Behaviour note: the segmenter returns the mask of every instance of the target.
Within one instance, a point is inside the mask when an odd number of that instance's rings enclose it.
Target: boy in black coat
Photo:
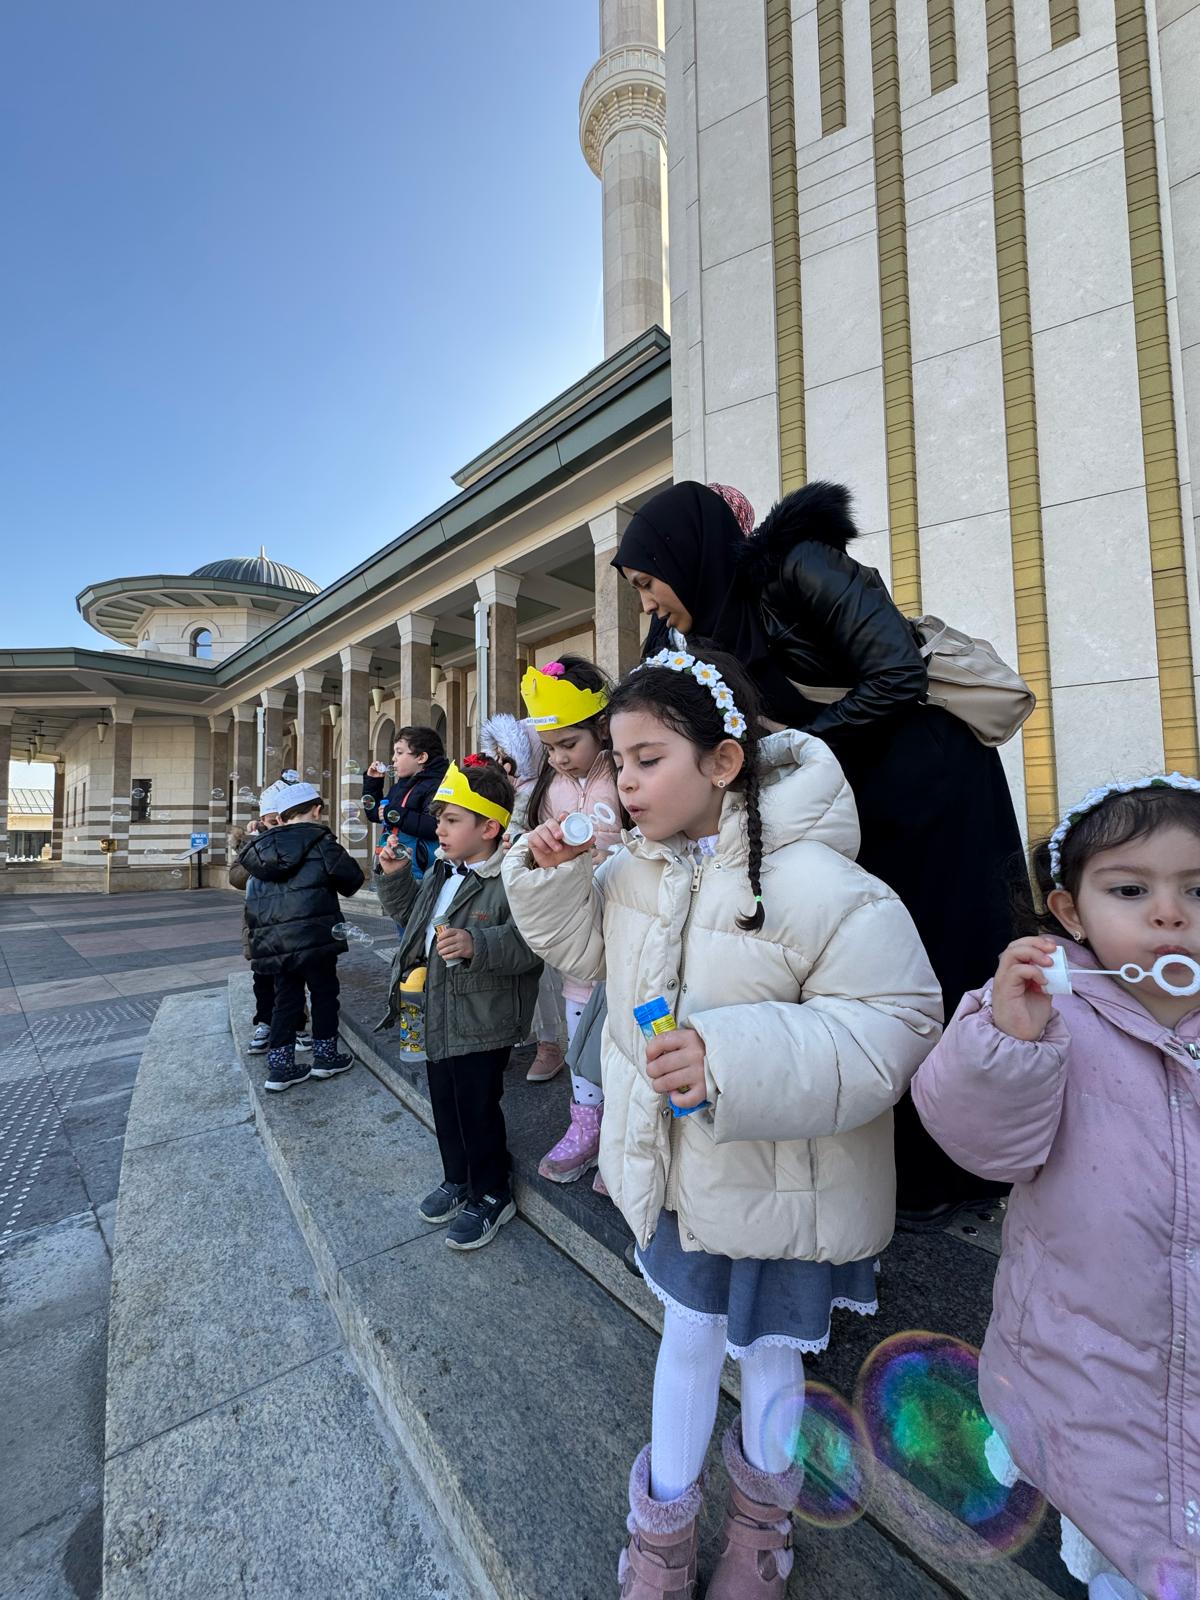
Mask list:
[[[424,726],[401,727],[395,737],[391,772],[382,762],[373,762],[364,778],[362,803],[367,815],[384,829],[381,840],[400,834],[400,843],[411,848],[419,876],[431,863],[437,848],[437,819],[429,809],[435,792],[445,776],[449,765],[441,739],[434,729]],[[393,780],[385,797],[384,788],[390,776]]]
[[[296,783],[277,790],[280,825],[248,841],[237,859],[249,875],[246,908],[253,971],[275,974],[276,987],[268,1049],[269,1075],[264,1088],[279,1092],[312,1076],[323,1078],[335,1076],[351,1067],[353,1059],[337,1051],[339,986],[335,963],[348,944],[332,931],[342,918],[338,895],[352,896],[363,885],[364,873],[320,819],[323,805],[319,791],[310,783]],[[295,1063],[296,1027],[303,1013],[306,984],[311,996],[312,1068]]]

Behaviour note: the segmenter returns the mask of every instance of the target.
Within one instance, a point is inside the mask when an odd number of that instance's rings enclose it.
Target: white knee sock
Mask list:
[[[802,1352],[788,1346],[760,1345],[740,1359],[742,1407],[742,1446],[747,1462],[761,1470],[778,1474],[793,1464],[793,1447],[795,1432],[802,1415],[805,1379]]]
[[[651,1454],[651,1496],[657,1500],[676,1500],[699,1476],[715,1423],[725,1351],[726,1319],[707,1324],[694,1323],[668,1308],[654,1378]]]

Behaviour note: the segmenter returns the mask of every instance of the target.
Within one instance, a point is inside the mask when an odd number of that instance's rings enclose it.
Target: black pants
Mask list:
[[[337,955],[332,953],[311,958],[300,968],[279,973],[275,978],[275,1002],[271,1018],[270,1049],[293,1045],[299,1023],[304,1015],[306,986],[311,999],[311,1030],[314,1041],[337,1038],[339,1010],[338,998],[340,987],[336,969]]]
[[[253,989],[255,1001],[254,1024],[271,1023],[274,1009],[276,988],[275,974],[253,972]]]
[[[511,1164],[502,1109],[503,1077],[511,1049],[503,1048],[426,1063],[436,1133],[447,1183],[469,1184],[471,1198],[477,1200],[488,1194],[495,1196],[509,1192]]]

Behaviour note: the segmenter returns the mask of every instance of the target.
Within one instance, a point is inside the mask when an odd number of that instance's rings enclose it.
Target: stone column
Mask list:
[[[371,832],[361,808],[362,775],[370,761],[370,677],[371,651],[369,647],[352,646],[340,651],[342,669],[341,708],[339,724],[341,739],[341,769],[329,786],[338,803],[338,816],[329,820],[336,825],[339,840],[367,872],[371,853]],[[355,811],[355,820],[348,823],[342,813],[352,801]],[[361,839],[350,838],[350,829],[364,832]],[[357,772],[347,770],[352,761],[361,769]]]
[[[233,826],[244,828],[257,813],[257,702],[247,701],[234,707],[229,769],[229,781],[233,785],[232,816]],[[244,798],[241,793],[242,788],[248,790],[252,798]]]
[[[60,758],[55,762],[54,770],[51,853],[51,861],[61,862],[65,819],[65,762]]]
[[[8,858],[9,767],[11,756],[12,723],[16,712],[16,707],[0,706],[0,871],[7,868]]]
[[[476,579],[480,611],[477,607],[477,617],[486,617],[486,636],[480,631],[480,638],[486,637],[486,673],[479,667],[479,725],[496,712],[519,713],[520,703],[517,664],[517,604],[521,575],[501,568],[496,568]]]
[[[129,842],[131,807],[133,723],[134,707],[118,701],[111,707],[112,721],[108,736],[111,748],[112,776],[107,834],[117,846],[107,858],[110,869],[126,868],[130,865]],[[98,795],[95,803],[101,803]]]
[[[667,268],[665,59],[658,35],[658,0],[601,0],[601,57],[586,79],[580,97],[580,139],[585,158],[603,185],[603,258],[605,355],[613,354],[656,323],[669,329]]]
[[[280,687],[261,691],[260,700],[263,707],[261,759],[258,764],[263,774],[263,786],[269,785],[278,779],[283,766],[283,736],[284,708],[288,693]]]
[[[398,693],[397,730],[402,726],[429,726],[432,714],[432,690],[431,686],[432,644],[435,618],[418,613],[407,613],[396,621],[402,650]]]
[[[321,728],[322,698],[324,674],[318,670],[303,670],[294,674],[297,690],[297,712],[296,767],[303,781],[309,781],[321,786],[321,774],[323,770]]]
[[[590,521],[589,526],[593,542],[595,561],[595,611],[596,663],[615,680],[636,665],[640,652],[639,623],[639,606],[636,591],[611,564],[621,537],[632,515],[627,507],[618,505]]]
[[[445,668],[445,693],[444,697],[447,725],[447,751],[455,760],[466,754],[465,704],[465,672],[461,667]]]
[[[210,837],[210,861],[214,864],[225,864],[228,860],[228,819],[229,773],[231,769],[230,736],[231,715],[227,712],[208,717],[209,731],[209,795],[208,830]]]

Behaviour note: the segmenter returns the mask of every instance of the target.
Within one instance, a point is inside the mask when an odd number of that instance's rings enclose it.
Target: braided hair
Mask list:
[[[645,711],[707,754],[731,736],[725,731],[723,711],[719,710],[708,688],[690,674],[665,667],[642,667],[628,674],[617,687],[606,709],[610,718],[619,712]],[[753,910],[735,920],[742,931],[758,931],[764,924],[761,877],[763,856],[763,834],[760,803],[759,727],[760,701],[751,679],[736,660],[699,639],[688,639],[688,649],[698,660],[712,664],[728,686],[748,725],[740,742],[745,756],[743,767],[729,788],[744,795],[748,852],[747,870],[754,901]]]

